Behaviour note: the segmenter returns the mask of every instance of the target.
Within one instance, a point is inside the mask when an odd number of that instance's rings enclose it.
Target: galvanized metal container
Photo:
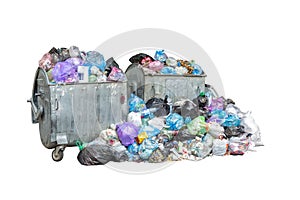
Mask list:
[[[146,101],[153,97],[161,98],[164,99],[165,95],[168,95],[174,102],[178,100],[187,98],[192,99],[196,98],[201,92],[205,92],[205,80],[206,74],[202,73],[201,75],[178,75],[150,74],[146,74],[142,66],[136,63],[131,64],[126,71],[126,75],[128,79],[128,96],[130,93],[134,93],[138,96]]]
[[[98,136],[101,130],[108,128],[113,123],[117,123],[126,120],[128,111],[127,96],[127,82],[112,82],[90,83],[55,84],[50,83],[46,71],[38,67],[35,77],[33,87],[32,97],[29,101],[32,107],[32,123],[39,123],[39,130],[42,144],[47,148],[55,148],[51,157],[57,161],[61,160],[63,155],[63,151],[66,146],[75,146],[77,141],[86,142],[90,142]]]

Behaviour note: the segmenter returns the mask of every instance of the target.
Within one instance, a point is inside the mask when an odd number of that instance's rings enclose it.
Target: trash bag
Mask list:
[[[138,146],[137,142],[135,142],[131,144],[127,147],[128,152],[132,154],[138,154],[138,150],[139,144]]]
[[[103,55],[96,51],[89,51],[86,56],[86,60],[84,64],[86,66],[91,66],[89,67],[95,66],[101,70],[103,72],[104,72],[106,64],[105,60],[104,59]]]
[[[158,136],[159,141],[163,143],[170,141],[174,138],[174,136],[178,134],[178,131],[174,130],[171,130],[163,129]]]
[[[181,113],[180,113],[182,117],[186,118],[187,117],[191,117],[189,118],[193,119],[199,116],[200,115],[199,108],[197,105],[190,100],[184,100],[181,107]]]
[[[173,114],[169,114],[166,119],[166,126],[167,126],[169,130],[177,130],[181,129],[184,124],[184,121],[183,117],[176,113],[171,113]]]
[[[215,138],[219,138],[220,135],[224,135],[224,128],[219,124],[215,122],[211,122],[213,123],[208,123],[208,132],[211,136]]]
[[[162,74],[171,74],[176,75],[176,72],[174,68],[170,67],[163,67],[160,72]]]
[[[176,74],[181,75],[187,74],[188,72],[188,70],[184,67],[175,67],[175,70]]]
[[[131,94],[129,100],[128,99],[129,105],[129,112],[140,112],[146,109],[147,109],[145,104],[144,100],[133,94]]]
[[[109,162],[110,161],[119,162],[123,162],[128,160],[128,157],[126,152],[126,148],[122,149],[123,145],[117,147],[105,143],[105,142],[100,139],[95,139],[91,144],[87,145],[84,149],[80,151],[77,157],[78,161],[83,165],[103,165]]]
[[[244,127],[243,131],[249,134],[251,134],[251,136],[250,138],[253,143],[254,141],[255,146],[262,146],[263,144],[261,140],[261,135],[259,127],[256,123],[254,119],[251,114],[251,112],[248,112],[242,117],[240,125]]]
[[[112,56],[111,58],[110,58],[106,61],[105,74],[108,76],[111,72],[113,67],[115,67],[119,69],[119,65],[118,64],[114,59]]]
[[[160,130],[156,128],[155,127],[150,125],[145,125],[147,126],[142,126],[140,130],[139,129],[139,133],[146,132],[149,139],[150,138],[151,138],[159,134],[160,132]]]
[[[207,108],[209,111],[218,110],[223,110],[224,108],[224,98],[222,97],[218,97],[220,98],[213,98],[211,101],[210,105],[207,106]]]
[[[150,125],[158,129],[158,130],[162,130],[164,128],[165,124],[165,119],[162,117],[154,117],[154,118],[149,120],[148,123]]]
[[[108,129],[101,131],[99,135],[100,138],[104,140],[107,144],[114,145],[118,142],[120,142],[118,137],[116,131],[112,129]]]
[[[77,82],[78,80],[77,66],[72,64],[72,63],[64,61],[65,62],[58,62],[54,67],[52,71],[52,75],[55,82],[60,83],[66,83],[73,82]]]
[[[228,149],[228,145],[229,143],[227,139],[224,139],[221,135],[218,139],[214,139],[213,142],[212,150],[212,154],[218,156],[222,156],[226,154]]]
[[[242,155],[248,150],[250,143],[250,135],[248,134],[242,134],[236,137],[231,137],[229,140],[229,149],[230,155]]]
[[[82,56],[81,58],[81,53],[78,47],[74,46],[71,46],[69,49],[69,53],[70,57],[75,58],[80,58],[81,60]]]
[[[166,103],[168,103],[166,99],[164,100],[160,98],[152,97],[154,98],[149,99],[146,103],[146,107],[149,108],[155,108],[158,110],[153,113],[156,117],[164,116],[168,115],[170,111],[170,106]]]
[[[187,127],[188,129],[190,134],[195,135],[201,136],[205,134],[208,130],[209,127],[208,126],[205,121],[205,118],[202,116],[198,116],[198,117],[194,119],[189,123],[188,122]]]
[[[47,72],[48,71],[54,67],[54,63],[53,63],[51,54],[50,53],[46,53],[46,55],[45,53],[39,62],[39,67],[43,69]]]
[[[107,80],[112,81],[126,81],[126,76],[121,69],[120,69],[116,67],[112,67],[111,73],[108,75]]]
[[[191,140],[195,138],[195,135],[191,134],[190,133],[188,129],[184,127],[182,128],[178,131],[177,135],[174,136],[173,140],[176,141],[180,141],[182,142],[187,140]]]
[[[192,74],[195,75],[201,75],[203,72],[202,67],[201,69],[200,65],[193,63],[192,64],[193,69]]]
[[[166,157],[162,152],[160,149],[155,149],[157,150],[153,151],[148,160],[150,163],[158,163],[163,162],[166,158]]]
[[[168,57],[166,60],[166,65],[172,67],[177,67],[178,65],[178,63],[176,59],[172,57]]]
[[[135,139],[138,135],[139,131],[138,127],[132,123],[128,122],[124,122],[126,123],[118,124],[116,127],[116,129],[119,139],[124,146],[127,146],[131,144],[135,141]]]
[[[154,59],[155,59],[161,62],[165,62],[168,57],[164,52],[164,50],[157,50],[155,53]]]
[[[139,155],[142,160],[147,160],[150,156],[154,150],[155,151],[158,147],[158,143],[154,140],[150,139],[146,139],[141,143],[143,144],[139,145],[138,150]]]
[[[207,121],[209,123],[214,122],[220,124],[224,123],[225,121],[225,119],[227,116],[226,112],[222,110],[216,109],[212,111],[211,110],[210,115],[211,115]]]
[[[193,99],[193,102],[197,105],[198,105],[199,108],[204,109],[208,104],[208,96],[207,98],[204,92],[201,92],[199,96],[197,98]]]
[[[211,148],[205,144],[201,142],[200,138],[198,137],[197,137],[189,144],[188,149],[191,153],[193,155],[199,158],[200,159],[202,159],[209,155],[211,151]]]
[[[142,113],[136,112],[130,112],[127,117],[127,121],[132,123],[138,127],[140,127],[142,125],[141,114]]]
[[[233,126],[231,127],[224,127],[225,131],[224,132],[226,136],[227,137],[229,138],[233,136],[237,136],[241,134],[245,133],[244,128],[243,126],[236,126],[238,127]]]
[[[131,63],[138,63],[142,65],[145,63],[142,63],[142,60],[145,58],[149,58],[152,63],[154,60],[151,56],[148,55],[143,53],[138,53],[140,54],[137,54],[131,57],[129,60]]]
[[[236,127],[240,125],[241,119],[236,115],[235,115],[230,114],[226,116],[225,119],[225,120],[222,124],[222,126],[227,127],[231,127],[235,126]]]
[[[150,63],[149,62],[148,67],[149,69],[154,71],[158,72],[164,67],[164,63],[163,63],[159,61],[154,61]]]

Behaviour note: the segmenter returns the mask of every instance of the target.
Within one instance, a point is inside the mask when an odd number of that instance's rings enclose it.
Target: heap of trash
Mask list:
[[[254,147],[262,145],[259,127],[255,122],[250,112],[242,112],[233,100],[222,97],[215,97],[209,92],[202,91],[195,99],[184,99],[174,102],[166,95],[164,99],[154,97],[146,101],[134,94],[131,94],[128,100],[129,112],[128,111],[127,121],[113,124],[107,129],[99,131],[99,137],[89,143],[84,144],[78,141],[80,151],[78,155],[78,161],[84,165],[94,165],[105,164],[110,161],[121,162],[143,162],[156,163],[170,161],[191,160],[195,161],[203,159],[208,156],[244,155],[248,151],[255,151]],[[132,63],[138,62],[144,69],[148,73],[155,73],[172,75],[181,75],[185,74],[200,75],[204,73],[201,67],[193,61],[189,61],[168,57],[163,50],[156,51],[154,58],[146,54],[141,53],[129,58]],[[84,55],[77,53],[75,57],[68,58],[63,61],[58,62],[52,66],[52,74],[55,82],[79,80],[77,75],[62,79],[56,77],[55,71],[63,66],[60,62],[69,63],[68,59],[72,59],[76,58],[85,61],[79,65],[90,66],[89,55]],[[106,68],[99,63],[97,67],[102,74],[107,75]]]

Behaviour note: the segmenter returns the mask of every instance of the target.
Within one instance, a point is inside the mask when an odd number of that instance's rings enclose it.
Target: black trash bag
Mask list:
[[[189,118],[193,119],[199,116],[200,114],[199,108],[196,104],[189,100],[185,100],[182,106],[181,107],[181,116],[185,118],[187,117],[191,117]]]
[[[165,116],[169,114],[170,112],[170,107],[167,103],[167,95],[164,101],[163,99],[154,97],[150,99],[146,102],[146,106],[148,109],[151,108],[155,108],[159,109],[157,111],[153,113],[156,117]]]
[[[51,54],[52,58],[55,63],[64,61],[71,57],[69,53],[69,49],[63,47],[61,48],[56,49],[54,46],[49,52]]]
[[[111,73],[112,69],[112,67],[120,68],[119,67],[119,66],[117,62],[115,61],[113,57],[109,58],[106,62],[105,73],[107,76]]]
[[[225,136],[229,138],[233,136],[237,136],[241,134],[245,133],[244,128],[243,126],[236,126],[238,127],[233,126],[231,127],[224,127],[224,134],[227,135]]]
[[[173,139],[175,141],[181,141],[181,142],[194,139],[195,137],[195,135],[190,134],[187,128],[181,128],[178,133]]]
[[[137,54],[131,57],[129,60],[131,63],[137,63],[142,64],[141,62],[144,58],[149,57],[152,63],[154,60],[154,59],[150,56],[146,54],[142,53],[138,53],[140,54]]]
[[[78,161],[83,165],[103,165],[109,162],[109,161],[120,162],[126,161],[128,160],[128,156],[125,151],[120,151],[122,152],[117,151],[113,146],[99,142],[94,142],[93,144],[89,145],[79,152],[78,156],[77,157]]]

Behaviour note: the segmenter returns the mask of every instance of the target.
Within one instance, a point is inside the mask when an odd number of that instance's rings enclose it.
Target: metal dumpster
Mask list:
[[[50,83],[45,69],[37,68],[33,86],[32,96],[29,101],[32,107],[32,123],[39,123],[39,131],[42,144],[47,148],[55,148],[52,154],[53,160],[60,161],[63,157],[63,152],[66,146],[75,146],[76,142],[80,141],[84,143],[89,142],[96,138],[99,134],[101,130],[108,128],[113,123],[117,123],[125,120],[128,112],[127,96],[127,82],[112,82],[90,83],[78,83],[56,84]]]
[[[130,93],[134,93],[138,96],[146,101],[153,97],[161,98],[164,99],[165,95],[168,95],[174,102],[181,99],[193,99],[197,97],[200,93],[205,91],[205,79],[206,75],[204,72],[200,75],[175,75],[153,74],[155,75],[145,73],[142,66],[136,63],[132,63],[126,71],[126,75],[128,79],[128,96]]]

